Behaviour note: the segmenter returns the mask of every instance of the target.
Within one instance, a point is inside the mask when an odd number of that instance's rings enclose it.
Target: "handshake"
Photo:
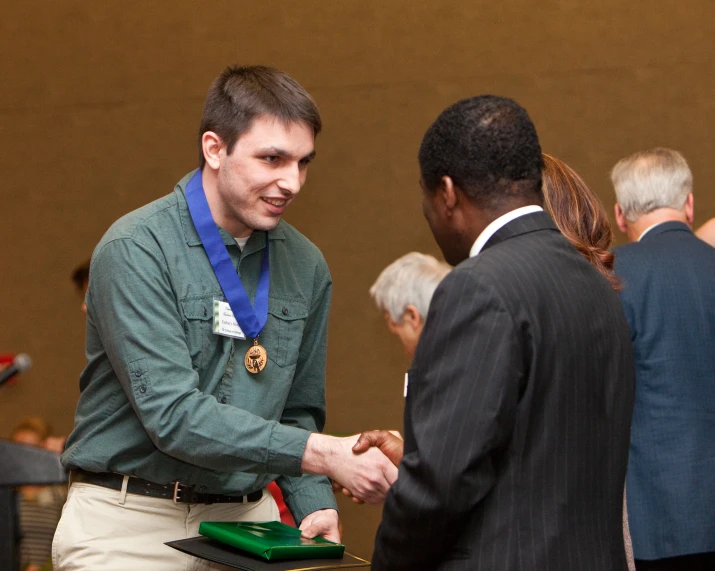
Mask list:
[[[342,490],[346,495],[350,495],[356,503],[378,504],[383,502],[390,487],[397,479],[397,467],[403,456],[403,442],[398,433],[385,430],[375,430],[348,437],[340,438],[315,433],[311,434],[308,440],[302,462],[303,473],[326,475],[333,480],[334,489]]]

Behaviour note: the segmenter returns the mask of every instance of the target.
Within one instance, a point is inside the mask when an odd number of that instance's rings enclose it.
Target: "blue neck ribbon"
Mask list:
[[[256,339],[266,324],[268,311],[269,273],[269,240],[266,232],[266,246],[262,261],[255,298],[255,306],[252,305],[229,255],[218,228],[212,216],[202,184],[201,170],[198,170],[190,180],[186,187],[186,198],[191,217],[221,288],[242,331],[249,337]]]

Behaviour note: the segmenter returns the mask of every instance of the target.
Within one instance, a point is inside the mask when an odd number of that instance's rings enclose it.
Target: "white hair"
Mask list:
[[[408,304],[416,307],[423,319],[426,319],[430,302],[436,288],[447,273],[451,270],[451,266],[430,256],[416,252],[411,252],[399,258],[384,269],[369,290],[379,309],[388,313],[393,322],[400,323]]]
[[[693,187],[692,174],[685,158],[677,151],[665,148],[656,148],[651,150],[638,152],[619,161],[611,170],[611,179],[615,189],[617,200],[627,220],[633,222],[643,215],[660,208],[670,208],[682,210]]]

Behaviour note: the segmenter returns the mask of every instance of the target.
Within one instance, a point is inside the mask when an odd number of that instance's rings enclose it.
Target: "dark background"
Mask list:
[[[677,148],[688,158],[695,177],[696,225],[715,215],[711,182],[715,177],[715,90],[714,61],[715,3],[711,0],[669,0],[642,2],[563,0],[486,2],[438,0],[280,1],[63,1],[28,0],[5,4],[0,22],[0,131],[2,294],[0,309],[0,352],[28,352],[35,366],[0,392],[0,435],[6,435],[23,416],[36,413],[50,420],[59,434],[70,431],[83,363],[84,322],[69,274],[87,256],[109,225],[121,215],[171,191],[176,181],[196,166],[196,137],[204,96],[213,78],[229,64],[267,64],[289,72],[316,98],[325,123],[307,183],[286,218],[323,249],[334,278],[328,365],[328,431],[345,434],[378,427],[401,428],[403,374],[409,364],[369,297],[367,290],[383,267],[409,250],[440,254],[421,215],[416,154],[424,130],[444,107],[463,97],[483,93],[511,96],[527,108],[536,124],[544,150],[564,160],[585,178],[611,212],[613,200],[608,174],[615,161],[631,152],[659,145]],[[369,557],[380,510],[341,501],[346,543],[353,552]]]

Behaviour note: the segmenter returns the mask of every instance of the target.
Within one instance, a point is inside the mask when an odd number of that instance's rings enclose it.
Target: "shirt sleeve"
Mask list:
[[[193,369],[180,310],[170,274],[162,254],[155,245],[145,244],[133,238],[119,238],[104,245],[94,254],[88,299],[93,321],[112,366],[136,415],[157,449],[168,455],[194,465],[223,472],[235,471],[299,475],[302,456],[309,434],[308,430],[298,424],[291,426],[267,420],[239,408],[219,404],[215,397],[200,391],[198,373]]]
[[[325,392],[325,372],[328,318],[332,286],[332,281],[325,261],[322,258],[317,270],[310,312],[305,325],[303,338],[301,342],[295,375],[281,420],[282,424],[299,427],[311,432],[321,432],[324,427],[326,415]],[[299,478],[282,476],[277,481],[283,493],[285,501],[298,524],[306,515],[320,509],[330,508],[338,509],[329,479],[323,476],[305,475]]]

